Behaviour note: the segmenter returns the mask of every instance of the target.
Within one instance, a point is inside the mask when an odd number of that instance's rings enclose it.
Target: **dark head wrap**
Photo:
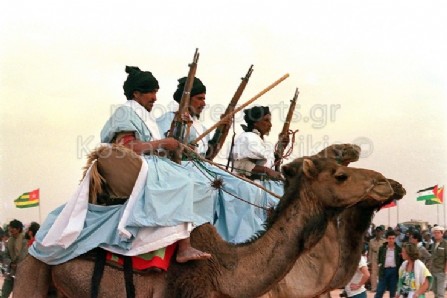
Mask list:
[[[21,221],[15,219],[11,221],[10,220],[9,227],[19,229],[21,231],[23,229],[23,225]]]
[[[244,119],[247,125],[242,124],[241,126],[245,132],[250,132],[254,129],[254,124],[260,120],[266,115],[270,114],[269,107],[267,106],[256,106],[252,108],[244,110]]]
[[[125,70],[128,75],[126,80],[123,85],[124,93],[127,99],[129,100],[133,98],[133,91],[139,91],[144,93],[152,91],[159,89],[159,85],[157,79],[153,76],[151,72],[147,71],[141,71],[138,67],[130,66],[126,66]]]
[[[192,97],[198,94],[206,93],[206,87],[199,78],[194,78],[193,85],[192,87],[190,96]],[[184,90],[187,77],[183,77],[178,80],[179,84],[178,83],[177,89],[173,95],[174,100],[179,103],[180,103],[181,98]]]

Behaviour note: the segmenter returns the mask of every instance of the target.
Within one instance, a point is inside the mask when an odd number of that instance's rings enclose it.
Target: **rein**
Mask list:
[[[373,183],[371,185],[365,192],[360,199],[359,202],[366,198],[374,187],[377,186],[377,183],[376,179],[373,179]],[[358,202],[350,204],[345,208],[347,208],[351,207],[357,204]]]

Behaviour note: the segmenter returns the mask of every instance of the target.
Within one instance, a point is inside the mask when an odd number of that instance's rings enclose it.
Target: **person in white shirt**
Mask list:
[[[256,106],[252,108],[244,110],[244,119],[247,125],[241,125],[244,131],[236,138],[233,150],[233,157],[235,170],[239,174],[254,180],[264,177],[275,179],[281,179],[281,173],[274,170],[274,148],[265,142],[264,138],[270,132],[272,125],[271,113],[268,106]]]
[[[362,255],[359,262],[358,268],[355,273],[350,282],[345,286],[345,290],[347,297],[366,298],[367,296],[365,285],[369,278],[370,278],[370,274],[367,265],[367,258],[363,255]]]

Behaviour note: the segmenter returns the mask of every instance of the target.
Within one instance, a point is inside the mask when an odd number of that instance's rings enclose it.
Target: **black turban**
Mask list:
[[[190,96],[192,97],[198,94],[206,93],[206,87],[199,78],[194,78],[193,85],[192,87]],[[184,90],[187,77],[184,77],[178,80],[179,84],[178,83],[177,89],[173,95],[174,100],[179,103],[180,103],[181,98]]]
[[[133,99],[133,91],[139,91],[145,93],[159,89],[159,85],[157,79],[153,76],[151,72],[147,71],[141,71],[138,67],[130,66],[126,66],[125,70],[128,76],[123,86],[124,92],[128,100]]]
[[[270,114],[269,107],[267,106],[256,106],[252,108],[244,110],[244,119],[247,124],[248,125],[241,125],[244,131],[249,132],[253,131],[254,125],[255,123],[260,120],[266,115]]]

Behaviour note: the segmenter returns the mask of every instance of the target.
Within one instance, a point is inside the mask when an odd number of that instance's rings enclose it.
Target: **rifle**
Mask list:
[[[228,134],[231,124],[220,124],[216,129],[215,133],[213,137],[209,142],[209,146],[208,150],[206,154],[206,159],[213,160],[220,150]],[[224,117],[233,111],[234,111],[235,107],[239,100],[246,86],[253,71],[253,65],[251,65],[248,71],[245,76],[240,80],[242,80],[225,111],[222,117]]]
[[[186,82],[179,105],[179,110],[175,115],[171,123],[171,127],[169,131],[168,137],[172,137],[184,144],[187,143],[188,136],[189,132],[188,128],[189,128],[187,121],[183,120],[182,115],[188,114],[188,110],[190,101],[190,95],[194,80],[198,62],[199,56],[197,47],[193,58],[193,62],[189,64],[189,70]],[[178,149],[170,155],[170,159],[178,163],[180,163],[182,155],[181,149]]]
[[[229,119],[235,115],[235,114],[243,109],[258,99],[263,95],[275,87],[290,76],[287,72],[286,74],[274,82],[264,89],[259,93],[249,100],[240,106],[236,108],[231,112],[227,115],[225,116],[219,121],[209,128],[195,139],[191,144],[196,144],[208,134],[212,131],[223,122]]]
[[[275,171],[279,171],[282,160],[285,157],[284,154],[285,147],[283,146],[282,139],[284,136],[289,134],[290,123],[294,112],[299,92],[297,87],[293,98],[290,105],[281,133],[279,134],[279,138],[277,143],[275,147]]]

